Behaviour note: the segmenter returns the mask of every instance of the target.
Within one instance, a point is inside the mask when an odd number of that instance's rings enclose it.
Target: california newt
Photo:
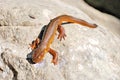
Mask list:
[[[82,25],[85,26],[89,27],[90,28],[96,28],[97,26],[96,24],[92,24],[80,19],[67,15],[62,15],[57,17],[53,19],[52,19],[46,27],[41,40],[38,38],[32,42],[32,44],[30,45],[32,49],[33,54],[32,55],[32,61],[35,63],[41,62],[43,59],[46,53],[48,52],[53,56],[52,63],[54,63],[55,66],[58,62],[58,55],[56,51],[51,48],[50,47],[50,46],[54,39],[56,32],[57,31],[59,32],[58,39],[60,39],[61,42],[62,38],[65,39],[66,36],[65,31],[63,27],[60,25],[64,22],[73,23],[77,23]]]

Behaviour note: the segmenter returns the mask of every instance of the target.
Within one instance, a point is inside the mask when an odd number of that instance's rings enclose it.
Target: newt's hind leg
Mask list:
[[[37,39],[32,41],[32,45],[31,43],[30,46],[32,50],[37,48],[40,42],[40,39],[38,37]]]
[[[65,29],[60,25],[59,24],[57,29],[59,33],[58,38],[58,40],[59,38],[61,42],[62,38],[65,40],[66,34],[65,33]]]
[[[53,56],[52,62],[55,66],[58,62],[58,53],[54,50],[50,48],[48,52]]]

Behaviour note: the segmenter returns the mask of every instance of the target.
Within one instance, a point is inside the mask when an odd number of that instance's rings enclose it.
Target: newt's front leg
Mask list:
[[[54,50],[50,48],[48,52],[53,56],[52,62],[55,66],[58,62],[58,53]]]
[[[32,45],[31,43],[30,46],[32,50],[37,48],[40,42],[40,39],[38,37],[36,40],[32,41]]]

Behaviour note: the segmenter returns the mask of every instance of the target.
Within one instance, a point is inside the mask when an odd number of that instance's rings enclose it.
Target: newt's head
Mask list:
[[[46,49],[44,49],[39,47],[34,50],[33,49],[32,60],[34,63],[38,63],[42,61],[46,52]]]

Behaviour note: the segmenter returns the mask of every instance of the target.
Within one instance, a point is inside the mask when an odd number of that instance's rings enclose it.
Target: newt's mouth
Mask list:
[[[43,58],[32,58],[32,62],[35,63],[39,63],[43,61]]]
[[[27,56],[26,60],[31,64],[34,64],[39,63],[43,61],[44,53],[39,54],[37,53],[32,53],[28,55]]]

